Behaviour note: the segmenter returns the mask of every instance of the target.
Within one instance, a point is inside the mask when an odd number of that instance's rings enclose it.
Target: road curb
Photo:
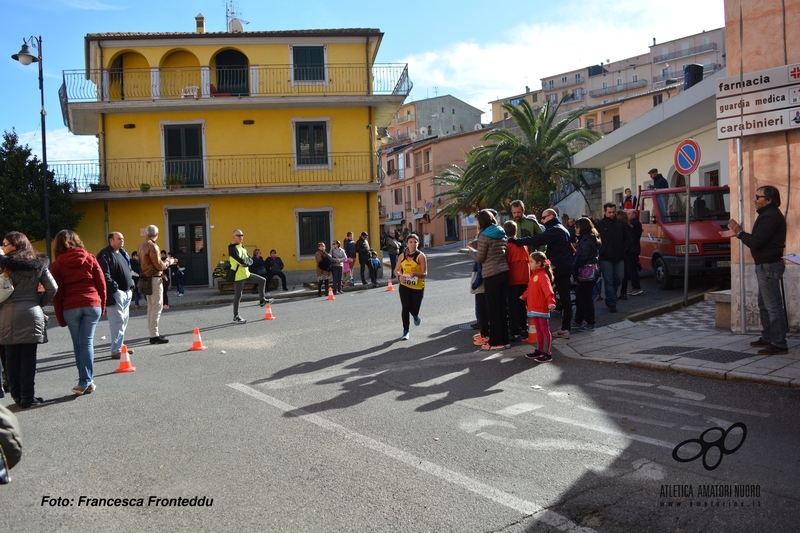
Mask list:
[[[683,297],[681,299],[653,308],[629,315],[625,318],[632,322],[638,322],[681,309],[684,305]],[[720,286],[715,286],[696,294],[689,295],[687,299],[689,306],[704,301],[705,293],[719,290]]]

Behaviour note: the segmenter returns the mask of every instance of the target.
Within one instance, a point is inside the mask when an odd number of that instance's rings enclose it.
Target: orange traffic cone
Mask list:
[[[334,296],[332,287],[329,287],[328,290],[328,294],[326,300],[335,300],[336,298]]]
[[[528,337],[523,341],[530,344],[537,344],[537,335],[535,326],[533,320],[529,320],[528,331]]]
[[[391,278],[388,280],[388,284],[386,289],[385,292],[393,292],[394,290]]]
[[[266,308],[265,314],[263,318],[263,320],[275,320],[276,317],[273,314],[271,310],[271,304],[267,303]]]
[[[133,367],[131,364],[127,347],[124,343],[121,348],[120,363],[118,369],[115,370],[115,373],[134,372],[136,371],[136,367]]]
[[[203,345],[198,327],[194,327],[194,340],[192,346],[187,351],[197,351],[204,350],[208,348],[207,346]]]

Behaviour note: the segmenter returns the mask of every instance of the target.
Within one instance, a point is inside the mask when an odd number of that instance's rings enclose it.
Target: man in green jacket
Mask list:
[[[260,299],[259,306],[263,307],[269,303],[270,305],[275,299],[265,299],[265,288],[266,282],[265,278],[255,274],[250,273],[248,267],[254,263],[243,244],[243,231],[237,228],[233,233],[233,241],[229,246],[228,250],[231,269],[235,271],[234,288],[233,313],[234,315],[233,322],[238,323],[244,323],[247,321],[239,315],[239,305],[245,283],[256,283],[258,286]]]
[[[540,225],[532,214],[533,218],[526,217],[524,204],[522,200],[514,200],[511,204],[511,214],[517,225],[517,238],[531,237],[544,232],[544,227]],[[540,251],[546,252],[547,247],[544,245],[536,249]]]

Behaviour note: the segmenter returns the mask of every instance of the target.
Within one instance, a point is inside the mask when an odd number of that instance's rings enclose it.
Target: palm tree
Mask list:
[[[501,208],[512,199],[519,198],[531,206],[546,207],[543,202],[563,179],[576,184],[571,164],[571,156],[580,149],[593,143],[602,136],[599,132],[583,129],[567,129],[583,113],[579,110],[556,122],[556,118],[562,101],[554,106],[547,100],[538,116],[528,100],[522,100],[518,105],[504,104],[503,107],[519,128],[522,135],[518,136],[508,130],[494,129],[481,138],[492,143],[474,149],[468,153],[466,168],[453,168],[439,176],[440,183],[453,185],[452,189],[440,195],[449,194],[451,201],[446,212],[474,210],[476,206]]]

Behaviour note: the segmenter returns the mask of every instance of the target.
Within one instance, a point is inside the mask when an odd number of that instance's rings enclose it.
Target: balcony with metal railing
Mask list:
[[[314,67],[274,65],[226,68],[190,67],[70,70],[63,71],[63,83],[59,93],[65,125],[78,134],[99,133],[89,125],[103,113],[118,113],[183,110],[188,111],[256,107],[319,106],[319,99],[337,99],[335,106],[354,98],[377,108],[376,122],[388,123],[413,87],[405,64],[327,64]]]
[[[402,124],[414,121],[415,119],[415,115],[414,113],[410,113],[405,115],[398,118],[397,121],[398,124]]]
[[[683,83],[683,73],[679,72],[668,72],[670,73],[658,75],[653,77],[653,83],[655,84],[663,81],[672,80],[670,83],[676,83],[678,82]],[[723,68],[723,65],[718,63],[709,63],[704,65],[703,66],[703,72],[704,76]]]
[[[600,132],[604,134],[608,134],[618,129],[626,123],[619,121],[611,121],[607,122],[598,124],[588,125],[586,129]]]
[[[63,75],[66,102],[127,101],[142,101],[167,99],[239,97],[244,96],[364,95],[408,95],[413,85],[408,77],[406,64],[375,64],[368,68],[364,65],[342,64],[330,64],[323,67],[259,66],[236,68],[187,67],[151,69],[147,68],[88,70],[64,70]]]
[[[622,84],[612,85],[608,87],[589,91],[589,95],[592,97],[599,97],[607,95],[639,88],[646,87],[649,82],[645,79],[639,79],[639,80]]]
[[[208,190],[242,188],[294,188],[312,185],[322,190],[327,187],[358,186],[376,184],[377,173],[372,170],[373,159],[369,153],[332,153],[327,155],[306,157],[290,154],[259,156],[210,156],[193,159],[176,159],[158,158],[52,162],[48,165],[57,182],[70,184],[74,193],[85,193],[102,189],[112,192],[139,191],[143,185],[149,186],[151,193],[168,189],[168,182],[179,182],[188,193],[207,194]]]
[[[550,79],[546,82],[542,82],[542,91],[550,91],[570,87],[575,85],[579,85],[585,82],[585,79],[581,78],[575,79],[574,77],[569,79],[565,82],[555,82],[555,80],[551,86],[549,83]]]
[[[673,60],[710,51],[718,51],[718,46],[716,42],[709,43],[694,47],[683,49],[675,52],[653,57],[653,63],[655,64]]]

